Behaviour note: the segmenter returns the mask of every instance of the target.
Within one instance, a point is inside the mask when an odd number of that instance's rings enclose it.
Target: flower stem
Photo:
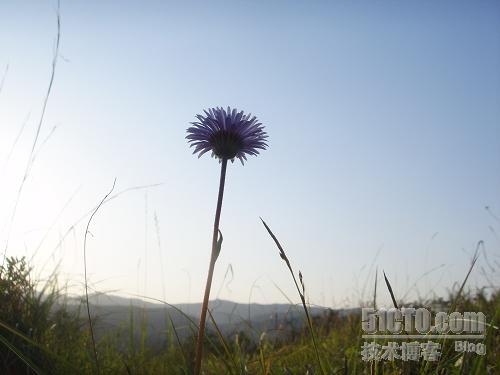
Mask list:
[[[217,241],[219,229],[219,225],[224,189],[227,164],[227,159],[223,158],[221,164],[221,170],[218,197],[214,223],[211,255],[205,291],[201,312],[197,342],[197,347],[196,352],[194,374],[199,375],[201,370],[201,366],[203,351],[203,346],[206,318],[207,312],[210,292],[217,255]]]

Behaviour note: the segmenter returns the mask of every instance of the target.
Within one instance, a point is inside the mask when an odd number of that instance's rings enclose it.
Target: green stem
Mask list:
[[[201,311],[199,329],[198,333],[196,354],[195,361],[194,374],[199,375],[201,370],[201,366],[203,351],[203,343],[208,305],[211,287],[215,265],[217,257],[217,242],[222,204],[227,166],[227,159],[222,159],[218,197],[213,230],[212,248],[206,285],[202,307]]]

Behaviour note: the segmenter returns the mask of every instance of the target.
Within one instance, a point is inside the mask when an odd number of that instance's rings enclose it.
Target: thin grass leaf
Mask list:
[[[113,191],[115,187],[116,181],[115,177],[112,187],[108,193],[104,197],[97,206],[91,215],[88,222],[85,230],[84,239],[83,249],[84,257],[84,274],[85,290],[85,294],[87,310],[87,314],[89,323],[89,327],[91,335],[91,339],[93,351],[97,374],[99,375],[100,371],[95,337],[93,328],[91,315],[90,311],[88,290],[87,267],[87,256],[86,252],[87,236],[89,232],[89,228],[92,220],[99,209]]]
[[[448,311],[448,313],[454,312],[461,296],[466,283],[476,263],[479,258],[480,253],[479,251],[484,242],[481,239],[477,244],[474,254],[472,258],[470,266],[466,275]],[[440,360],[436,372],[442,368],[442,363]],[[447,340],[443,338],[442,343],[443,347]],[[443,353],[446,357],[449,353],[448,352],[452,349],[449,349],[447,353]],[[427,364],[425,366],[425,371],[429,365]]]
[[[269,227],[262,218],[260,218],[267,231],[274,241],[279,250],[280,256],[285,262],[289,270],[292,277],[301,300],[306,317],[306,319],[308,326],[312,339],[314,350],[318,364],[322,373],[326,375],[326,371],[323,366],[319,352],[319,347],[317,343],[315,333],[312,325],[312,321],[309,310],[306,303],[305,296],[305,285],[303,281],[302,273],[299,270],[299,276],[300,282],[302,286],[302,292],[299,286],[289,260],[283,248],[276,237],[273,233]]]
[[[215,320],[209,308],[207,311],[209,315],[210,319],[216,330],[217,335],[220,341],[223,346],[225,352],[228,357],[232,361],[234,366],[238,367],[236,362],[234,359],[234,357],[230,351],[226,341]],[[227,365],[228,370],[231,375],[233,372],[231,368],[227,363],[228,362],[224,361]]]
[[[63,362],[66,365],[70,367],[74,370],[76,371],[76,368],[69,362],[59,357],[53,353],[47,350],[47,349],[24,334],[13,328],[1,321],[0,322],[0,327],[8,331],[14,335],[20,338],[29,344],[41,350],[46,354],[53,358]]]
[[[481,247],[484,243],[481,239],[476,245],[476,249],[471,262],[470,266],[466,275],[461,285],[451,306],[450,307],[449,312],[453,312],[455,309],[459,299],[460,298],[466,283],[480,255],[479,251]]]
[[[171,315],[167,311],[167,315],[170,322],[170,324],[176,338],[177,343],[179,347],[180,352],[184,362],[184,364],[187,368],[188,365],[188,362],[186,356],[186,355],[182,346],[182,344],[176,328],[174,324]]]
[[[37,374],[41,375],[45,373],[29,359],[31,358],[28,357],[13,345],[4,337],[0,334],[0,342],[3,344],[22,361],[32,370]]]
[[[394,307],[397,309],[399,308],[394,295],[393,290],[389,281],[385,273],[385,271],[383,271],[383,273],[386,285],[389,291]]]

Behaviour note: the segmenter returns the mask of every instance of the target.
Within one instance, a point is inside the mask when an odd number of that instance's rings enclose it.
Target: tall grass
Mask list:
[[[269,227],[263,219],[261,218],[263,224],[269,234],[272,238],[279,250],[279,254],[281,258],[285,263],[291,275],[300,298],[305,314],[307,323],[312,340],[313,345],[317,360],[318,365],[322,373],[326,374],[321,358],[315,332],[312,325],[312,321],[309,309],[306,303],[305,296],[305,286],[302,274],[299,270],[299,281],[301,285],[302,289],[299,286],[294,272],[291,266],[291,264],[285,252],[280,243]]]
[[[449,374],[485,374],[499,372],[500,338],[498,330],[500,315],[500,292],[487,292],[483,289],[474,292],[460,286],[447,297],[429,301],[398,301],[398,306],[423,306],[440,305],[445,311],[452,308],[458,311],[482,311],[489,318],[485,341],[487,353],[483,356],[453,352],[451,342],[443,343],[443,357],[435,363],[421,361],[411,366],[401,362],[366,363],[361,360],[361,324],[359,311],[346,314],[330,309],[319,315],[309,315],[311,322],[299,326],[280,321],[281,336],[272,339],[272,331],[256,332],[259,338],[255,343],[242,331],[229,336],[223,333],[211,313],[208,314],[212,325],[204,341],[206,355],[203,369],[206,374],[292,374],[317,373],[322,371],[317,358],[328,367],[324,371],[329,374],[345,373],[352,374],[433,374],[437,372]],[[1,273],[0,286],[0,374],[32,373],[63,374],[73,373],[96,374],[93,350],[85,316],[86,301],[75,307],[68,305],[66,297],[58,287],[56,277],[42,282],[31,279],[31,269],[25,260],[8,257]],[[175,326],[171,323],[172,340],[166,339],[160,347],[148,347],[144,336],[137,342],[136,330],[147,336],[147,331],[137,325],[132,308],[129,322],[110,330],[95,340],[101,374],[191,374],[198,325],[195,320],[177,307],[160,300],[155,300],[184,315],[192,327],[191,334],[185,338],[180,337]],[[312,341],[311,326],[314,330],[316,344]],[[147,316],[138,324],[148,324]],[[160,332],[164,337],[170,333]]]

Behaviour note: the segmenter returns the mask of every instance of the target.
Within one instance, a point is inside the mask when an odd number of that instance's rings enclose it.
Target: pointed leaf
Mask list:
[[[219,230],[218,229],[219,237],[217,241],[216,248],[216,259],[218,258],[220,253],[223,240],[223,236],[221,231]]]

